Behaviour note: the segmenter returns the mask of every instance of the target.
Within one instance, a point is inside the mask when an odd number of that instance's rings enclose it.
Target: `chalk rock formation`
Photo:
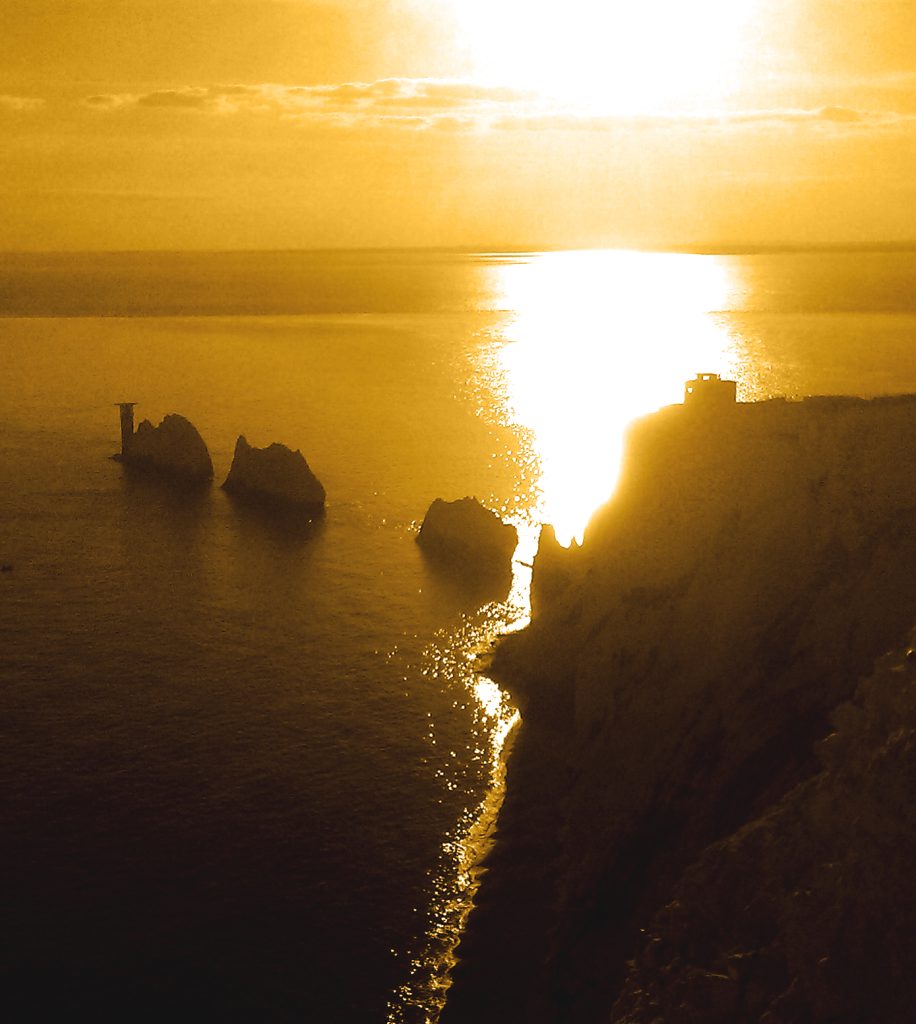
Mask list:
[[[125,438],[124,450],[118,458],[129,465],[149,468],[161,473],[190,481],[206,481],[213,478],[213,466],[207,447],[196,428],[183,416],[176,414],[168,414],[157,427],[148,420],[143,420],[132,435]]]
[[[523,703],[523,723],[509,763],[497,843],[463,942],[442,1024],[503,1022],[730,1021],[905,1020],[895,1015],[824,1011],[843,1004],[852,975],[874,996],[886,984],[897,988],[876,1006],[913,1005],[906,964],[882,945],[883,967],[860,941],[868,926],[843,941],[849,923],[830,893],[880,876],[890,797],[905,821],[895,835],[912,851],[912,748],[905,737],[876,744],[886,762],[855,789],[858,819],[830,818],[842,800],[832,781],[808,783],[822,769],[814,750],[834,727],[830,717],[916,619],[916,396],[868,401],[835,398],[735,406],[726,420],[674,406],[633,425],[617,495],[591,520],[580,549],[558,550],[546,534],[534,571],[532,624],[502,641],[490,669]],[[868,833],[859,846],[868,868],[839,857],[843,882],[810,884],[857,828]],[[916,875],[894,867],[890,884],[912,923],[916,905]],[[748,970],[767,991],[736,1005],[731,971]],[[836,765],[852,786],[858,761],[840,726]],[[775,1002],[803,972],[801,1011]],[[644,927],[662,940],[645,949],[624,987]],[[721,955],[762,950],[759,976],[750,960],[725,964]],[[687,1007],[721,1007],[719,1018],[678,1012],[681,997]],[[718,932],[707,930],[703,907],[707,891],[714,905]],[[757,880],[780,906],[752,900]],[[662,993],[667,975],[694,993]],[[811,932],[803,936],[805,900],[813,901]],[[735,875],[757,859],[758,880]],[[636,990],[663,1006],[652,1016]],[[868,924],[864,902],[846,904]],[[787,795],[804,783],[812,793],[803,799]],[[681,909],[658,917],[676,899]],[[890,785],[894,770],[908,781]],[[753,1015],[768,1005],[773,1017]]]
[[[851,700],[831,715],[834,730],[816,749],[823,770],[785,796],[773,809],[732,836],[711,846],[676,886],[673,899],[657,916],[642,941],[610,1020],[635,1024],[651,1024],[657,1020],[725,1024],[741,1021],[910,1021],[916,1000],[916,908],[912,875],[916,852],[916,672],[911,636],[909,645],[882,658]]]
[[[467,572],[510,572],[512,556],[518,543],[517,529],[512,525],[503,523],[499,516],[471,497],[449,502],[437,498],[428,509],[416,541],[426,552]]]
[[[324,487],[310,469],[300,450],[294,451],[277,442],[261,449],[250,446],[244,436],[238,436],[230,471],[222,487],[229,493],[254,499],[275,507],[315,513],[323,509],[326,496]]]
[[[530,602],[533,615],[537,615],[543,608],[551,606],[563,592],[569,582],[568,567],[570,550],[578,550],[578,543],[573,539],[569,548],[563,547],[557,539],[554,527],[550,524],[544,524],[540,532],[538,546],[533,566],[532,582],[530,590]]]

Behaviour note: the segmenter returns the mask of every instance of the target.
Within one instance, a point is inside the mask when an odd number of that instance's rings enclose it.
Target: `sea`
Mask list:
[[[562,542],[582,537],[593,509],[612,496],[628,423],[682,397],[684,381],[701,371],[735,378],[740,399],[916,392],[916,251],[896,250],[710,254],[593,250],[519,253],[445,251],[0,254],[0,732],[0,972],[6,1021],[312,1021],[318,1024],[434,1024],[501,797],[505,759],[519,715],[484,667],[493,640],[527,622],[530,567],[541,523],[553,523]],[[430,563],[414,541],[430,502],[473,496],[520,529],[511,585]],[[325,516],[297,523],[233,501],[221,489],[238,435],[259,447],[276,441],[301,450],[328,493]],[[130,470],[110,458],[119,446],[118,402],[156,423],[173,411],[190,418],[209,446],[216,472],[212,487],[189,489]]]

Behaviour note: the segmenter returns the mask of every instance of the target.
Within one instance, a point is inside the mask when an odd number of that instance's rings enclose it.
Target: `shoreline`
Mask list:
[[[532,584],[533,621],[525,631],[502,639],[492,672],[523,705],[524,722],[509,767],[496,845],[467,928],[442,1024],[524,1019],[528,1022],[652,1021],[652,1016],[611,1015],[643,935],[704,851],[751,826],[822,770],[816,747],[836,729],[830,716],[854,694],[879,657],[901,640],[916,619],[916,396],[898,396],[889,400],[819,399],[730,410],[727,432],[717,420],[689,419],[675,406],[634,425],[621,490],[592,521],[580,550],[563,553],[542,536]],[[641,958],[643,986],[661,978]],[[776,981],[757,1003],[782,996]],[[658,501],[662,479],[669,499]]]

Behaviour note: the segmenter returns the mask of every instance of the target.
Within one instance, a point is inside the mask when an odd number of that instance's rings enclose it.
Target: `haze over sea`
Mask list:
[[[613,491],[622,432],[631,419],[680,398],[684,379],[701,370],[733,375],[743,401],[780,395],[916,393],[916,252],[902,251],[714,255],[596,251],[477,255],[441,252],[8,255],[0,257],[0,333],[5,377],[0,417],[0,561],[11,569],[0,574],[0,827],[6,948],[0,960],[6,1006],[34,1021],[90,1013],[97,1020],[423,1021],[434,1018],[449,957],[498,790],[498,751],[513,711],[494,685],[474,673],[474,656],[499,632],[525,622],[527,571],[539,522],[554,522],[562,538],[580,536],[591,511]],[[193,495],[130,473],[107,457],[118,449],[118,401],[137,401],[138,419],[179,411],[199,427],[223,480],[239,433],[259,447],[276,440],[301,449],[328,492],[327,515],[314,525],[291,529],[235,504],[217,487]],[[475,496],[523,528],[512,592],[496,593],[448,577],[425,562],[413,538],[432,499]]]

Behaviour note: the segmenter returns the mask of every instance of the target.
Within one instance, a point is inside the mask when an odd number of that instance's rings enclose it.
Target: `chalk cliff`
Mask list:
[[[117,458],[128,465],[149,468],[161,473],[190,481],[209,481],[213,475],[212,462],[206,445],[196,428],[182,415],[170,414],[165,416],[159,425],[155,426],[148,420],[143,420],[134,433],[122,436],[123,451]]]
[[[754,881],[728,881],[728,853],[738,848],[747,866],[760,851],[784,868],[779,884],[809,875],[831,842],[842,846],[838,779],[851,786],[855,774],[845,770],[820,785],[817,749],[843,748],[843,739],[816,745],[837,729],[836,710],[916,621],[916,397],[867,400],[824,398],[706,410],[673,406],[633,425],[618,493],[592,520],[581,548],[562,549],[545,529],[534,567],[531,626],[501,642],[492,669],[522,704],[523,724],[510,761],[496,844],[460,953],[443,1022],[756,1021],[765,1009],[771,1021],[863,1020],[842,1004],[842,971],[858,970],[871,989],[901,987],[900,962],[870,951],[861,931],[823,948],[834,966],[821,972],[815,997],[809,960],[787,958],[754,981],[767,991],[747,998],[716,975],[744,969],[731,952],[767,963],[767,941],[813,952],[819,942],[798,934],[806,915],[770,912],[771,935],[752,937]],[[897,768],[911,772],[912,722],[908,732],[856,792],[865,807]],[[874,841],[861,847],[874,885],[891,814],[873,806]],[[892,878],[914,921],[916,882],[901,869]],[[696,990],[676,1004],[659,995],[668,977]],[[810,927],[823,930],[843,916],[840,904],[822,907]],[[804,992],[806,1010],[779,1009],[778,998],[793,987]],[[897,788],[908,825],[912,827],[912,789]],[[703,914],[707,892],[718,909],[717,933]],[[823,799],[795,795],[799,785],[832,793]],[[825,886],[812,897],[829,903],[839,891]],[[710,1005],[725,1007],[720,1017],[702,1015]]]
[[[911,1021],[916,998],[916,905],[912,875],[916,852],[916,665],[913,634],[907,643],[880,660],[874,671],[830,718],[834,731],[816,748],[822,771],[793,790],[757,820],[708,849],[677,884],[672,901],[661,910],[643,937],[610,1020],[633,1024],[650,1024],[656,1020],[730,1024],[734,1021],[873,1021],[891,1024]]]
[[[250,498],[279,509],[301,511],[311,514],[324,510],[326,490],[311,470],[300,450],[293,451],[284,445],[276,443],[261,449],[251,447],[243,435],[238,437],[230,470],[222,487],[229,493]]]
[[[503,522],[498,515],[470,496],[451,502],[436,498],[426,513],[416,541],[426,552],[459,570],[471,573],[494,572],[510,573],[512,556],[518,543],[518,534],[515,526]]]

